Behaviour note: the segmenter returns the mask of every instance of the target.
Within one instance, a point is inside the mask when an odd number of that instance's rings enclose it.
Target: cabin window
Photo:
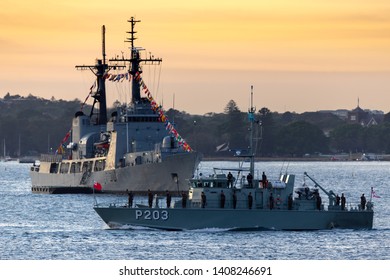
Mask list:
[[[58,164],[56,163],[51,163],[50,169],[50,173],[57,173],[58,171]]]
[[[104,170],[105,166],[105,160],[99,160],[95,162],[95,164],[94,171],[100,171]]]
[[[93,161],[86,161],[84,162],[83,163],[82,170],[83,174],[85,172],[91,172],[92,170]]]
[[[69,163],[62,163],[60,167],[60,173],[68,173],[69,169]]]
[[[81,162],[72,162],[71,164],[70,173],[80,173]]]

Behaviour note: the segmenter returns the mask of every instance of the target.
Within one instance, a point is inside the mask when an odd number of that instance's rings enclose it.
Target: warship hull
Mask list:
[[[296,210],[271,210],[249,209],[181,209],[133,208],[117,207],[112,205],[108,207],[103,207],[95,206],[94,209],[107,225],[111,228],[120,228],[124,226],[143,227],[167,230],[192,230],[213,228],[229,230],[319,230],[336,228],[347,229],[372,229],[373,225],[373,211],[328,211],[310,210],[306,211]]]
[[[155,193],[162,193],[168,190],[174,193],[181,191],[188,186],[188,182],[183,178],[191,178],[199,161],[198,153],[183,153],[168,157],[161,162],[137,165],[99,171],[95,171],[88,173],[56,173],[44,172],[42,167],[37,171],[33,167],[30,173],[32,184],[32,192],[37,193],[91,193],[94,191],[101,191],[107,193],[123,193],[130,190],[136,194],[145,194],[148,189],[152,189]],[[102,190],[94,190],[92,186],[97,182],[102,186]]]

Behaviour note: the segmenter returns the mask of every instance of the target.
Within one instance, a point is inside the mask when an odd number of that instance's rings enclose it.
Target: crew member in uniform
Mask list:
[[[182,194],[182,208],[186,208],[187,200],[187,196],[186,192],[183,191]]]
[[[342,193],[341,198],[341,210],[345,210],[346,200],[345,195],[344,197],[344,193]]]
[[[235,189],[233,192],[233,209],[236,209],[237,201],[237,195]]]
[[[201,207],[204,208],[205,208],[206,202],[206,196],[204,192],[202,192],[201,195]]]
[[[170,208],[171,202],[171,195],[169,191],[167,189],[166,194],[166,202],[167,208]]]
[[[340,198],[338,194],[336,196],[336,206],[339,206],[340,204]]]
[[[152,208],[153,200],[153,195],[150,189],[148,191],[148,202],[149,208]]]
[[[227,176],[228,186],[228,187],[232,187],[233,185],[233,176],[230,171]]]
[[[250,192],[248,196],[248,205],[249,209],[252,209],[253,202],[253,198],[251,192]]]
[[[220,207],[223,208],[224,208],[225,204],[225,195],[223,191],[224,190],[221,190],[220,199]]]
[[[247,176],[247,180],[248,184],[249,187],[253,187],[253,177],[251,173],[250,172]]]
[[[366,199],[364,195],[365,194],[362,194],[361,199],[361,209],[364,210],[365,210],[366,204]]]
[[[321,210],[321,206],[322,202],[321,195],[320,197],[319,193],[317,193],[316,201],[316,205],[318,210]]]
[[[265,188],[267,187],[267,177],[264,171],[262,174],[262,187]]]
[[[126,189],[128,196],[128,207],[131,208],[132,208],[133,204],[133,197],[134,197],[132,192],[130,190],[130,192],[127,190]]]
[[[274,207],[274,198],[272,193],[271,192],[269,199],[269,207],[271,211]]]

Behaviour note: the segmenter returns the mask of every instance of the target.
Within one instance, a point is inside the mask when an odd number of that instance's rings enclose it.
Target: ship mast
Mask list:
[[[257,108],[253,107],[253,84],[251,87],[251,96],[250,107],[248,110],[248,116],[250,123],[250,144],[249,148],[250,166],[250,172],[253,176],[254,174],[254,159],[253,142],[253,138],[254,120],[254,114]]]
[[[162,59],[158,58],[154,58],[151,54],[149,58],[143,59],[140,56],[140,52],[142,49],[134,46],[134,43],[137,38],[135,36],[136,32],[134,28],[136,24],[141,21],[136,19],[132,17],[128,21],[131,25],[130,31],[125,32],[131,35],[124,41],[131,44],[130,51],[130,59],[120,58],[110,59],[110,61],[123,62],[129,62],[129,74],[131,75],[132,83],[132,103],[135,104],[141,102],[140,87],[139,81],[135,79],[135,74],[141,74],[142,70],[140,66],[141,63],[150,64],[157,64],[161,63]]]
[[[105,79],[105,75],[110,69],[115,67],[119,68],[122,66],[109,66],[106,64],[105,41],[105,27],[103,24],[102,29],[102,59],[97,59],[95,65],[78,65],[74,67],[79,70],[87,70],[87,69],[91,70],[96,77],[97,90],[91,95],[94,99],[90,115],[91,118],[92,116],[97,102],[99,106],[99,114],[96,123],[98,125],[103,125],[107,123],[107,111],[106,96]]]

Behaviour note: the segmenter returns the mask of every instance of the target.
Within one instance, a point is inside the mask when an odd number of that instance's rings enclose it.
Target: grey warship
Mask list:
[[[149,200],[149,205],[126,203],[121,204],[115,203],[103,204],[95,203],[94,210],[110,228],[150,228],[166,230],[188,230],[209,229],[238,230],[320,230],[336,228],[349,229],[372,229],[374,212],[372,201],[347,207],[341,198],[341,203],[333,191],[328,191],[306,173],[304,175],[315,184],[312,188],[307,185],[298,188],[294,188],[295,174],[281,174],[277,180],[268,180],[265,174],[254,179],[254,155],[253,151],[254,109],[251,104],[249,111],[250,129],[250,143],[248,153],[238,155],[249,160],[250,164],[249,168],[244,168],[242,163],[236,169],[214,169],[214,173],[207,177],[199,176],[189,179],[189,187],[188,192],[183,192],[182,197],[171,206],[169,202],[164,202],[165,198],[156,196],[153,200]],[[328,198],[327,206],[322,200],[321,195]],[[252,176],[242,176],[244,173]],[[232,173],[236,174],[236,180]]]
[[[161,107],[154,100],[142,79],[142,64],[159,64],[162,60],[151,56],[143,58],[141,54],[142,49],[134,45],[136,38],[135,24],[141,21],[132,18],[128,20],[131,28],[126,42],[131,43],[129,58],[117,57],[109,60],[110,64],[106,63],[105,42],[105,27],[102,28],[102,59],[98,59],[95,65],[87,65],[75,66],[79,70],[91,70],[96,77],[96,81],[91,88],[90,95],[93,99],[92,111],[88,114],[82,111],[76,112],[72,122],[71,128],[62,142],[62,153],[41,155],[40,162],[31,167],[30,173],[33,193],[90,193],[97,191],[112,193],[122,193],[127,190],[141,194],[150,189],[157,193],[167,191],[177,192],[187,186],[184,179],[193,176],[200,159],[200,155],[191,149],[184,139],[179,136],[173,124],[169,122]],[[127,79],[131,82],[131,104],[119,104],[109,119],[107,115],[105,81]],[[109,74],[112,70],[125,69],[125,73],[121,75]],[[141,96],[142,91],[147,97]]]

